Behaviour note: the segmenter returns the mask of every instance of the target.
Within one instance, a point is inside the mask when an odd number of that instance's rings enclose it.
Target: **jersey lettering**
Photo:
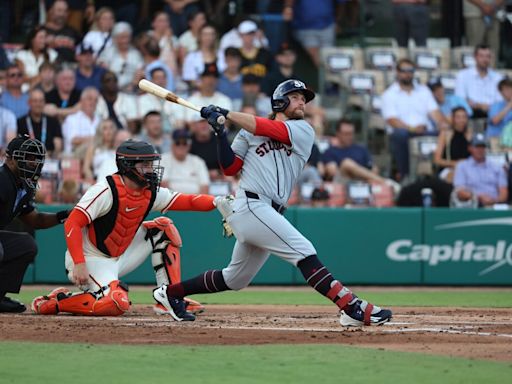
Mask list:
[[[292,152],[291,148],[288,146],[280,142],[273,140],[269,140],[265,142],[256,147],[255,152],[261,157],[265,156],[267,154],[271,151],[275,151],[284,150],[287,156],[291,156]]]

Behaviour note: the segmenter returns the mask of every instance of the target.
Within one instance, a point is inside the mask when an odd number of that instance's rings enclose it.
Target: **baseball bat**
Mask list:
[[[172,92],[152,82],[145,79],[140,80],[138,85],[140,89],[144,91],[154,95],[158,97],[183,106],[190,109],[200,112],[201,108],[178,96]],[[217,124],[225,124],[225,117],[221,115],[217,119]]]

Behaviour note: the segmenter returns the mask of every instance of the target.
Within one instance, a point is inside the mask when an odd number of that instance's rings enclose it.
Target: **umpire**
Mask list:
[[[8,144],[5,163],[0,166],[0,312],[20,313],[26,310],[25,305],[4,295],[8,292],[18,294],[27,267],[34,259],[37,253],[37,245],[33,237],[26,233],[11,232],[2,230],[17,216],[27,225],[35,229],[49,228],[64,222],[68,215],[69,211],[62,211],[55,213],[39,213],[34,206],[34,198],[37,182],[41,174],[45,159],[46,151],[44,146],[39,140],[30,138],[27,134],[15,138]]]

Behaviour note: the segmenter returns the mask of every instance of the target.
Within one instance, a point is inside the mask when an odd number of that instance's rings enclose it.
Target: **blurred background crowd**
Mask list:
[[[512,144],[512,35],[512,1],[500,0],[312,0],[18,0],[0,0],[0,159],[4,156],[6,144],[20,132],[42,140],[49,151],[37,197],[42,203],[75,203],[86,189],[97,180],[115,172],[115,147],[129,137],[151,142],[162,154],[163,184],[179,192],[221,194],[232,193],[237,188],[237,177],[223,177],[216,159],[216,143],[208,124],[197,113],[138,90],[139,79],[146,78],[201,106],[215,104],[227,109],[265,116],[270,112],[270,97],[277,84],[289,78],[299,78],[318,94],[314,102],[308,105],[306,116],[316,131],[317,142],[290,203],[313,206],[395,206],[503,207],[511,201],[509,155]],[[240,128],[229,125],[229,139],[233,139]]]

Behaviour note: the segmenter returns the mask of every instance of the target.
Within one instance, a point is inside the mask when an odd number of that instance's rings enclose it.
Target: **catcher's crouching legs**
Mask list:
[[[36,314],[49,315],[53,315],[61,312],[65,312],[75,314],[93,316],[120,316],[130,308],[130,302],[128,296],[128,286],[118,280],[111,282],[105,290],[99,293],[85,292],[73,294],[63,291],[55,293],[57,290],[52,291],[49,295],[35,298],[32,303],[32,309]]]
[[[178,230],[170,218],[164,217],[158,217],[153,220],[144,222],[143,225],[147,231],[146,240],[150,240],[153,248],[153,252],[151,258],[153,268],[155,272],[157,286],[160,286],[164,284],[169,285],[181,282],[181,266],[180,249],[182,246],[182,241]],[[194,313],[198,313],[204,311],[204,306],[198,302],[188,298],[183,298],[187,303],[187,310]],[[156,303],[153,307],[155,313],[162,315],[169,314],[168,310],[160,304]]]

